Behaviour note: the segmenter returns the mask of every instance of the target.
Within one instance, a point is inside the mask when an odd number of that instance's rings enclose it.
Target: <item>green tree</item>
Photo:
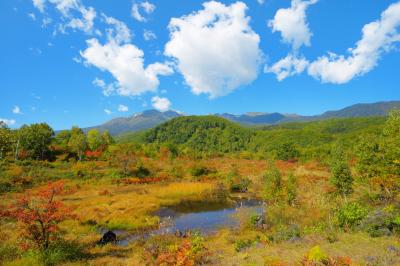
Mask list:
[[[68,144],[71,137],[71,131],[69,130],[61,130],[55,137],[55,143],[60,146],[63,150],[67,150],[68,148]]]
[[[281,174],[277,168],[274,164],[270,163],[268,169],[264,175],[264,196],[265,200],[272,202],[275,202],[279,201],[280,194],[282,190],[282,181]]]
[[[28,152],[29,155],[33,158],[42,160],[46,159],[49,154],[50,150],[49,148],[52,141],[54,135],[54,131],[50,126],[45,123],[38,124],[24,125],[18,130],[17,146],[21,146],[17,149],[22,149]],[[18,151],[17,156],[18,158]]]
[[[400,175],[400,109],[395,110],[391,111],[383,129],[383,140],[381,144],[384,155],[385,169],[386,174],[392,176],[396,176]]]
[[[90,129],[87,135],[87,142],[88,146],[91,151],[96,151],[103,143],[103,141],[102,137],[97,129]]]
[[[350,168],[346,160],[346,156],[344,154],[343,149],[340,145],[334,148],[332,155],[331,169],[331,173],[330,182],[335,186],[337,193],[345,197],[353,192],[353,179]]]
[[[357,157],[358,161],[357,166],[358,172],[369,181],[371,186],[379,189],[382,197],[388,200],[394,199],[397,194],[400,190],[400,182],[398,178],[400,174],[400,110],[394,110],[390,112],[379,137],[377,136],[364,136],[357,148]]]
[[[0,122],[0,159],[3,159],[7,152],[11,151],[12,147],[12,131],[8,128],[6,124],[1,121]]]
[[[124,144],[122,145],[118,145],[112,146],[112,149],[110,149],[111,159],[112,157],[112,163],[119,169],[121,174],[124,176],[128,176],[133,173],[138,163],[136,149],[137,151],[137,147],[133,144]]]
[[[111,135],[110,134],[108,130],[105,130],[102,134],[101,139],[102,137],[102,143],[106,146],[107,146],[111,145],[115,143],[115,141]]]
[[[370,178],[382,175],[384,157],[381,148],[380,140],[376,136],[372,135],[366,135],[361,137],[356,147],[357,163],[356,167],[360,176],[366,178]]]
[[[299,152],[293,143],[284,143],[280,145],[279,145],[277,149],[276,150],[277,158],[280,160],[288,161],[289,160],[294,160],[298,158],[300,154]]]
[[[68,145],[69,149],[77,155],[79,160],[81,161],[86,150],[87,146],[87,142],[86,137],[84,133],[81,129],[77,127],[73,127],[71,130],[71,136],[69,140]]]

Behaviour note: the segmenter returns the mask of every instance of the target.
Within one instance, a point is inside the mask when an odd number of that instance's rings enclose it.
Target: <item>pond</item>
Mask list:
[[[199,206],[196,208],[191,208],[190,212],[188,208],[180,209],[181,208],[163,207],[156,213],[160,218],[160,228],[145,233],[128,235],[123,231],[114,231],[120,240],[118,241],[118,245],[124,246],[137,239],[150,237],[156,235],[174,234],[178,231],[182,233],[190,231],[197,231],[204,235],[212,233],[221,228],[237,228],[239,225],[239,214],[244,213],[248,215],[253,214],[262,214],[265,210],[265,203],[259,200],[249,199],[235,201],[233,204],[223,206],[207,205]]]

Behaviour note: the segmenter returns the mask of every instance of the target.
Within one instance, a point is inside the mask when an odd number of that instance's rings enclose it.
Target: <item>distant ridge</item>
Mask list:
[[[85,133],[91,129],[97,129],[101,131],[108,130],[112,136],[118,135],[127,132],[134,132],[147,129],[152,128],[169,120],[183,115],[175,111],[169,110],[171,111],[162,112],[155,110],[148,110],[141,113],[138,113],[128,117],[115,118],[101,125],[84,129]]]
[[[383,116],[387,115],[389,111],[396,108],[400,108],[400,101],[391,101],[389,102],[381,102],[366,104],[357,104],[335,111],[328,111],[320,115],[310,116],[304,116],[293,114],[269,113],[249,113],[241,115],[225,114],[216,114],[216,115],[241,124],[258,125],[268,125],[289,122],[314,121],[319,120],[335,118],[369,117],[374,116]]]
[[[320,115],[312,116],[303,116],[295,114],[270,113],[254,112],[249,112],[244,114],[238,115],[226,113],[220,114],[214,114],[214,116],[221,117],[234,122],[246,125],[270,125],[291,122],[302,122],[336,118],[368,117],[373,116],[385,116],[391,109],[400,108],[400,101],[390,101],[388,102],[381,102],[365,104],[357,104],[335,111],[328,111]],[[86,132],[91,129],[97,129],[101,131],[108,130],[112,136],[118,135],[129,132],[135,132],[148,129],[153,128],[161,124],[174,118],[180,117],[185,115],[173,110],[162,112],[155,110],[148,110],[143,112],[135,114],[129,117],[117,118],[111,120],[101,125],[84,129]]]

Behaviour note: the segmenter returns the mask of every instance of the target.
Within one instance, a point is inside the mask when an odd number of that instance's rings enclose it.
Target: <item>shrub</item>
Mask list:
[[[216,172],[212,170],[207,168],[208,167],[202,166],[197,165],[190,169],[190,171],[192,176],[196,177],[203,176],[214,172]]]
[[[277,202],[279,199],[280,193],[282,189],[282,180],[281,175],[278,169],[273,165],[271,165],[268,171],[265,173],[264,178],[264,196],[265,200],[269,201],[273,201]]]
[[[1,244],[0,247],[0,262],[8,260],[12,260],[17,258],[20,255],[17,248],[14,246],[3,244]]]
[[[144,178],[149,176],[150,174],[150,170],[144,166],[140,164],[139,164],[135,170],[133,172],[134,175],[139,178]]]
[[[339,224],[340,227],[346,229],[353,228],[357,225],[359,225],[360,221],[368,214],[367,210],[359,204],[355,202],[351,203],[348,203],[343,206],[339,211],[337,216]]]
[[[384,209],[380,209],[374,211],[370,213],[362,220],[360,224],[360,228],[364,230],[370,234],[370,236],[374,237],[378,237],[387,235],[391,235],[392,231],[394,227],[398,227],[398,225],[396,225],[396,220],[393,214],[388,211]]]
[[[332,166],[332,173],[330,181],[336,188],[337,193],[341,194],[341,195],[345,196],[351,193],[352,193],[353,189],[352,187],[353,183],[353,178],[351,174],[349,166],[346,163],[342,162],[338,162]]]
[[[229,188],[231,192],[247,192],[248,190],[249,185],[251,184],[251,180],[249,179],[250,178],[237,176],[230,180]]]
[[[239,252],[251,246],[252,246],[253,242],[253,241],[249,239],[244,239],[246,240],[239,239],[241,240],[238,240],[234,243],[234,247],[236,252]]]
[[[0,181],[0,193],[4,193],[9,192],[12,190],[12,184],[10,182],[6,181]]]
[[[276,150],[276,153],[277,159],[287,161],[292,160],[296,160],[300,155],[300,153],[294,145],[293,143],[286,143],[279,145]]]
[[[64,186],[65,185],[61,182],[50,183],[50,184],[33,195],[26,193],[15,203],[3,209],[7,211],[0,212],[0,217],[7,217],[16,219],[23,227],[25,233],[24,237],[34,242],[39,249],[46,250],[50,247],[51,242],[55,240],[59,232],[58,224],[67,218],[71,216],[69,210],[63,206],[61,201],[56,200],[56,197],[62,193]]]
[[[314,263],[321,263],[326,266],[329,261],[329,257],[321,250],[320,246],[313,246],[315,247],[311,248],[306,256],[306,261]]]

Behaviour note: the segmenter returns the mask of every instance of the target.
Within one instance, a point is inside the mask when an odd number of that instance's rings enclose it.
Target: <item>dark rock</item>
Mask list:
[[[117,237],[115,233],[111,231],[107,231],[109,232],[106,232],[103,236],[98,242],[97,244],[100,245],[104,245],[112,243],[116,243],[117,241]]]
[[[175,235],[177,237],[182,237],[183,235],[183,234],[180,230],[176,230]]]
[[[266,220],[264,216],[265,215],[258,215],[252,218],[252,222],[253,226],[257,229],[262,230],[266,229],[267,225],[266,224]]]

